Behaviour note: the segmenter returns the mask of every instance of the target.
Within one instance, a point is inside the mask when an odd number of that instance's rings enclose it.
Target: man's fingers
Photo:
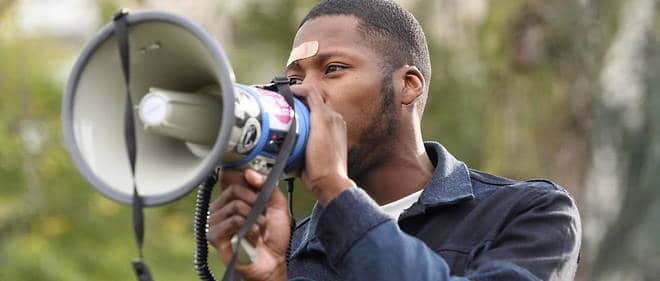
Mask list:
[[[228,218],[229,218],[235,215],[239,215],[245,217],[247,217],[252,208],[246,203],[239,200],[235,200],[226,205],[222,208],[216,211],[212,211],[207,222],[211,225],[217,224]],[[266,220],[265,216],[262,213],[257,219],[256,223],[262,226],[265,226]]]
[[[249,169],[246,169],[244,173],[244,177],[247,183],[259,189],[261,188],[264,183],[265,179],[265,177],[261,174],[253,170]]]
[[[239,229],[241,225],[245,222],[245,217],[238,215],[236,215],[221,221],[219,224],[210,225],[209,229],[207,233],[207,240],[214,244],[214,245],[219,244],[220,241],[227,239],[234,235]]]
[[[312,107],[316,108],[320,106],[325,104],[325,103],[322,96],[321,97],[321,92],[316,87],[312,87],[307,93],[307,99],[310,107]]]
[[[255,201],[257,197],[257,193],[245,186],[239,185],[229,185],[226,189],[222,191],[218,198],[210,205],[209,210],[212,211],[217,210],[228,204],[230,202],[234,200],[240,200],[244,201],[250,205]]]
[[[230,240],[232,236],[236,233],[245,220],[243,217],[238,216],[234,216],[227,219],[216,225],[211,225],[207,233],[207,239],[213,246],[217,248],[219,253],[225,264],[228,264],[232,256],[233,252]]]
[[[222,240],[230,239],[232,237],[237,234],[240,228],[245,222],[245,217],[238,215],[234,215],[224,220],[217,224],[210,225],[209,229],[207,233],[207,240],[214,244],[218,244]],[[265,228],[265,219],[262,215],[256,224],[252,225],[247,235],[256,235],[257,237],[252,238],[256,238],[261,234],[261,230]]]
[[[315,86],[311,85],[291,85],[291,90],[295,93],[297,97],[304,100],[306,104],[309,108],[311,112],[317,111],[323,109],[324,101],[320,91]]]
[[[235,249],[232,249],[231,240],[238,232],[245,221],[245,218],[239,215],[234,215],[217,224],[211,225],[207,234],[207,239],[213,246],[217,248],[224,262],[227,264],[231,258]],[[254,246],[259,245],[261,237],[265,228],[265,217],[260,216],[257,223],[250,228],[245,238]]]
[[[263,175],[253,170],[249,169],[244,172],[245,178],[248,183],[260,189],[261,189],[266,177]],[[275,207],[279,208],[283,206],[286,208],[287,204],[286,198],[279,189],[275,187],[271,196],[269,199],[268,204],[269,207]]]
[[[222,174],[220,178],[221,187],[224,189],[226,187],[230,185],[236,184],[248,186],[249,185],[245,179],[242,171],[233,170],[225,169],[227,170],[222,170]]]

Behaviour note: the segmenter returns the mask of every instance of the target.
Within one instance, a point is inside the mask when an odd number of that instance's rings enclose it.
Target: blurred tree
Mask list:
[[[658,73],[658,41],[654,29],[657,25],[656,0],[636,0],[625,2],[621,10],[617,32],[606,54],[600,78],[603,91],[594,104],[594,123],[592,137],[588,205],[591,243],[598,245],[593,250],[592,280],[618,280],[623,279],[650,280],[659,277],[646,274],[644,258],[634,254],[631,239],[639,237],[639,230],[660,195],[660,175],[660,137],[658,107],[660,100],[657,78]],[[659,255],[658,250],[653,255]]]

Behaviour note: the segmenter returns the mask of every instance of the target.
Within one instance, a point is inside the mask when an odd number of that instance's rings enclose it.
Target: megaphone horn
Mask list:
[[[295,112],[280,95],[270,90],[235,83],[233,71],[223,51],[202,29],[185,19],[168,13],[150,11],[132,13],[126,16],[130,41],[130,91],[134,106],[136,150],[135,182],[145,205],[157,205],[172,201],[188,193],[202,182],[217,167],[250,167],[266,175],[271,167],[295,115],[297,134],[294,150],[287,163],[287,170],[292,171],[301,164],[309,127],[309,114],[303,103],[295,99]],[[120,203],[131,204],[133,196],[132,179],[124,137],[125,89],[113,26],[109,23],[85,46],[72,71],[65,90],[62,108],[62,116],[65,144],[78,170],[102,194]]]

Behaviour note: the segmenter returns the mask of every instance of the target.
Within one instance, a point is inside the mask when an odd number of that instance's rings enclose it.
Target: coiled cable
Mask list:
[[[193,226],[196,247],[195,245],[194,264],[195,270],[200,280],[207,281],[214,281],[216,280],[208,264],[208,244],[206,236],[208,228],[209,204],[213,188],[217,182],[218,176],[216,172],[212,172],[207,178],[199,187],[196,197],[196,202],[194,218],[194,228]]]
[[[206,236],[208,228],[209,204],[213,188],[218,180],[218,174],[215,172],[210,174],[204,182],[199,186],[196,197],[194,219],[194,228],[193,226],[196,248],[195,246],[194,263],[195,270],[200,280],[205,281],[216,281],[216,280],[208,264],[208,244]],[[286,263],[288,268],[292,247],[293,235],[296,225],[296,220],[293,211],[293,196],[294,184],[293,179],[287,179],[288,206],[289,210],[291,233],[288,244],[286,254]]]

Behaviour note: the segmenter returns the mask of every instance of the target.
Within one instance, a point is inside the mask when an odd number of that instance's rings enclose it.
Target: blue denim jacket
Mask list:
[[[580,245],[581,229],[578,211],[573,201],[564,189],[546,180],[515,181],[468,169],[465,164],[457,160],[438,143],[426,142],[426,151],[435,166],[433,177],[426,185],[418,201],[402,213],[397,221],[390,219],[362,189],[354,188],[344,191],[324,208],[317,204],[308,218],[297,226],[292,238],[292,252],[289,260],[288,275],[290,280],[416,280],[573,280],[576,269]]]

